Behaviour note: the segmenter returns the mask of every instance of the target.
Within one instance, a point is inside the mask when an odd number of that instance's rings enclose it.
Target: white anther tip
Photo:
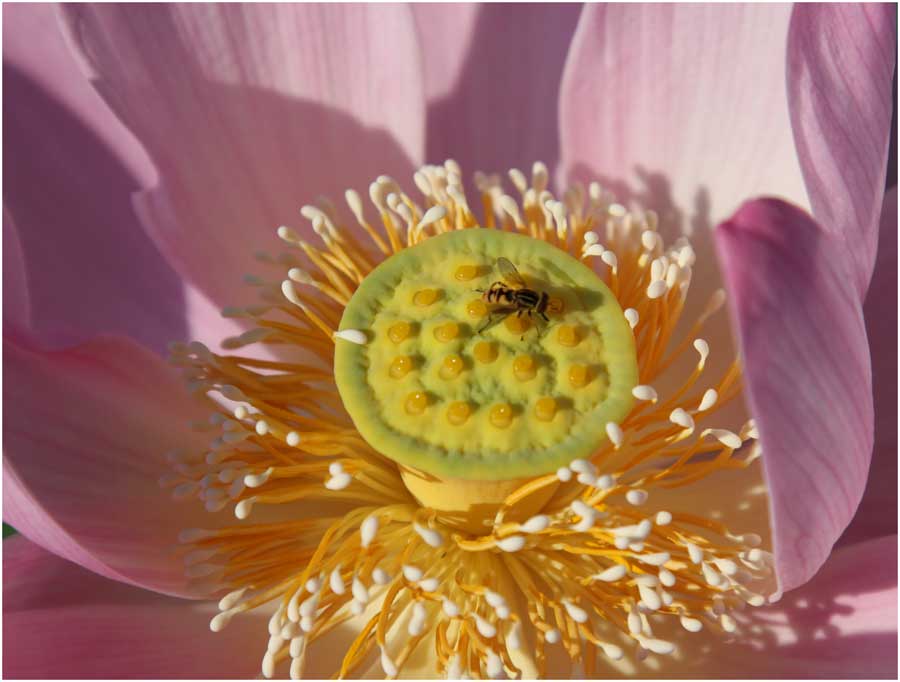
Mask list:
[[[637,310],[632,308],[629,308],[624,311],[624,316],[632,329],[635,328],[639,321],[639,314]]]
[[[639,506],[645,503],[649,496],[646,490],[638,489],[631,489],[626,492],[626,499],[628,503],[634,506]]]
[[[434,548],[442,546],[444,542],[442,534],[436,530],[425,527],[417,523],[414,523],[414,529],[418,535],[422,538],[425,543]]]
[[[657,392],[650,385],[637,385],[632,390],[632,394],[636,399],[644,401],[655,401],[659,398]]]
[[[525,536],[513,535],[497,541],[497,545],[502,551],[511,553],[519,551],[525,547],[526,541]]]
[[[614,422],[608,422],[606,425],[606,432],[610,440],[616,448],[619,448],[623,442],[624,438],[624,434],[620,426]]]
[[[368,339],[366,333],[363,331],[355,329],[347,329],[338,331],[333,334],[333,338],[344,340],[357,345],[365,345]]]
[[[353,477],[349,474],[345,472],[341,472],[328,478],[325,483],[325,487],[329,490],[338,491],[345,489],[351,484]]]
[[[670,413],[669,420],[673,423],[686,429],[694,429],[694,419],[682,408],[676,408]]]
[[[244,477],[244,484],[250,488],[256,488],[265,484],[274,471],[274,467],[269,467],[266,471],[260,474],[249,474]]]
[[[550,523],[550,518],[545,515],[536,515],[520,526],[521,530],[527,533],[538,533],[546,529]]]
[[[615,582],[625,577],[627,573],[627,569],[625,565],[621,564],[617,564],[603,571],[595,576],[597,580],[604,582]]]
[[[666,281],[662,280],[654,280],[648,287],[646,291],[647,297],[651,299],[657,299],[663,296],[667,292],[668,288]]]
[[[377,517],[373,516],[368,516],[362,523],[360,527],[361,539],[361,545],[363,548],[367,548],[375,538],[379,526]]]
[[[693,346],[700,356],[701,363],[705,362],[705,361],[709,354],[710,350],[709,344],[706,340],[702,339],[697,339],[693,342]]]

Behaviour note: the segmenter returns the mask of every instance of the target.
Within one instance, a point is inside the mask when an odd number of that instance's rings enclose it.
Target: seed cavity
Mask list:
[[[513,417],[513,411],[511,406],[506,403],[498,403],[491,407],[489,414],[490,423],[497,428],[506,428],[511,424]]]
[[[410,336],[412,329],[410,323],[403,321],[399,321],[390,326],[388,332],[388,336],[393,343],[398,344],[404,341]]]
[[[463,369],[464,365],[463,359],[459,355],[451,354],[444,357],[440,370],[440,376],[444,379],[451,379],[459,376]]]
[[[568,379],[571,386],[575,388],[581,388],[587,385],[591,380],[589,368],[582,364],[572,364],[568,371]]]
[[[517,379],[521,381],[527,381],[535,377],[537,367],[534,358],[529,355],[521,355],[516,357],[513,363],[513,370]]]
[[[536,402],[534,410],[535,417],[541,421],[547,422],[552,421],[555,416],[557,409],[557,404],[554,398],[545,396],[541,398]]]
[[[487,364],[493,362],[497,357],[497,350],[495,344],[485,341],[481,341],[476,344],[473,350],[474,356],[479,362]]]
[[[408,414],[413,415],[419,415],[424,412],[428,404],[428,400],[426,394],[420,391],[415,391],[408,395],[405,402],[405,409]]]
[[[454,425],[461,425],[467,421],[471,413],[471,408],[468,403],[461,401],[455,401],[448,406],[447,413],[447,418],[450,423]]]
[[[470,281],[478,276],[478,267],[470,264],[463,265],[460,265],[455,271],[454,276],[457,281]]]
[[[448,322],[438,326],[434,331],[434,335],[437,340],[446,343],[454,340],[460,335],[460,329],[458,324],[454,322]]]
[[[425,307],[434,304],[440,297],[440,291],[432,288],[425,288],[416,292],[413,298],[413,302],[418,306]]]
[[[412,369],[414,365],[412,358],[406,355],[399,355],[392,361],[389,369],[389,373],[392,378],[399,379],[405,377]]]
[[[513,334],[523,334],[530,328],[530,324],[527,318],[514,315],[510,315],[504,322],[506,328]]]
[[[468,302],[466,310],[468,315],[473,318],[483,318],[487,313],[487,305],[480,299],[479,299]]]
[[[557,340],[561,345],[569,347],[574,347],[578,345],[580,338],[577,330],[574,326],[565,324],[559,326],[557,333]]]

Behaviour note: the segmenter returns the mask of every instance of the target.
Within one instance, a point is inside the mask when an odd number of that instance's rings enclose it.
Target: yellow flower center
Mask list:
[[[187,574],[221,600],[210,627],[217,632],[237,614],[274,602],[262,672],[300,677],[319,640],[342,624],[355,632],[334,672],[343,678],[361,674],[376,659],[387,677],[414,674],[412,658],[429,658],[427,675],[487,677],[545,674],[553,646],[590,676],[597,674],[597,659],[669,655],[677,645],[662,634],[670,623],[690,634],[705,628],[728,634],[738,627],[735,610],[764,603],[772,562],[753,533],[738,534],[711,515],[695,492],[686,510],[661,504],[666,490],[691,487],[722,470],[747,468],[758,456],[753,421],[733,432],[710,421],[741,389],[737,360],[713,383],[703,373],[711,346],[699,335],[704,322],[725,300],[719,291],[677,339],[695,256],[686,240],[665,248],[652,213],[630,213],[595,185],[571,188],[559,202],[549,193],[546,167],[536,163],[530,184],[519,170],[509,174],[522,200],[504,194],[497,178],[476,175],[483,215],[471,211],[456,163],[421,168],[414,180],[424,199],[416,201],[384,176],[368,188],[377,218],[350,189],[346,207],[372,244],[351,237],[336,207],[327,202],[302,209],[323,244],[313,245],[285,226],[277,231],[294,253],[287,259],[264,258],[275,274],[272,280],[253,279],[263,302],[227,314],[254,319],[257,328],[222,343],[232,354],[215,353],[199,343],[173,345],[172,362],[189,376],[189,387],[208,403],[212,417],[195,429],[213,432],[207,449],[172,452],[173,472],[160,479],[180,499],[198,499],[211,513],[232,507],[236,522],[182,532]],[[512,261],[534,292],[548,290],[547,321],[535,314],[497,316],[498,302],[513,300],[485,294],[495,279],[500,255]],[[393,259],[414,266],[432,243],[464,242],[473,234],[468,254],[456,251],[441,270],[409,267],[378,295],[367,292],[367,279],[378,264]],[[481,233],[505,250],[512,239],[531,245],[514,257],[478,245]],[[611,314],[593,318],[585,294],[607,292]],[[598,285],[561,281],[581,267],[577,261],[595,268]],[[664,381],[692,354],[697,360],[675,385]],[[614,398],[614,417],[589,420]],[[628,339],[629,356],[616,349],[619,337]],[[629,377],[623,396],[616,377]]]

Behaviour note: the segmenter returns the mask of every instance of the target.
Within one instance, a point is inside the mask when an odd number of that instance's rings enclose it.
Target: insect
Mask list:
[[[501,257],[496,260],[496,265],[504,281],[496,281],[486,290],[480,289],[483,301],[498,306],[490,310],[488,321],[477,331],[482,332],[500,322],[513,313],[520,317],[524,314],[534,320],[539,336],[550,320],[546,313],[550,304],[550,296],[545,292],[531,289],[513,264],[507,258]]]

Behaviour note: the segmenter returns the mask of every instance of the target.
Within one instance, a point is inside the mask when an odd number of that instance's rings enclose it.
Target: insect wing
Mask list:
[[[503,277],[509,284],[513,284],[524,289],[527,285],[523,278],[514,266],[507,258],[501,257],[496,260],[497,267]]]
[[[488,320],[478,330],[479,334],[491,328],[502,321],[511,314],[517,312],[517,308],[513,306],[504,306],[493,309],[490,313]]]

